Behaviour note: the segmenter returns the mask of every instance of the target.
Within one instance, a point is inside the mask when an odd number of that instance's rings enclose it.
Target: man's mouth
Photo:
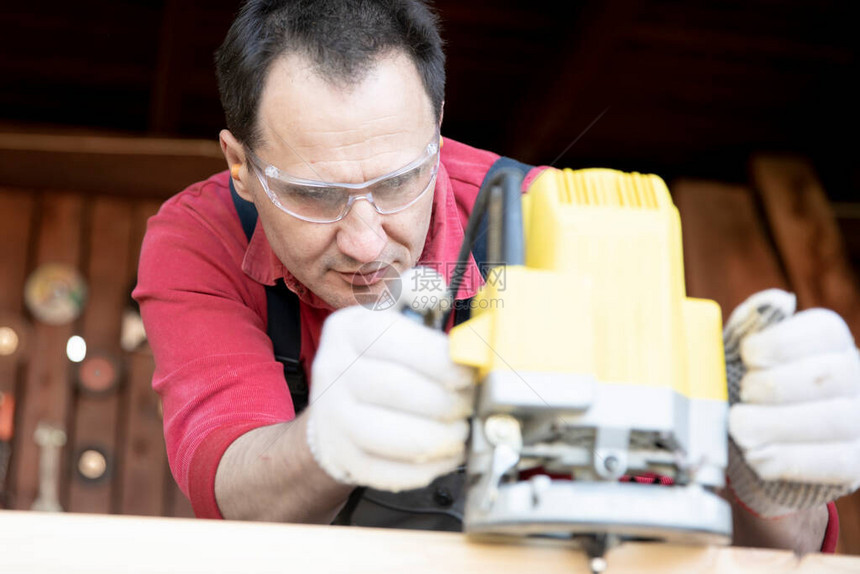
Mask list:
[[[383,279],[396,274],[396,270],[391,265],[383,265],[367,269],[363,268],[357,271],[337,272],[344,281],[355,287],[369,287],[374,285]]]

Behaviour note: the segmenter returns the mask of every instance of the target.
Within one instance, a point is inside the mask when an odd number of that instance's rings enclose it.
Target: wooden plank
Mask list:
[[[520,108],[513,125],[519,128],[512,142],[511,156],[527,162],[552,161],[539,159],[546,151],[548,146],[561,146],[550,152],[555,160],[564,163],[564,158],[570,147],[586,134],[603,115],[616,98],[611,87],[619,75],[617,60],[613,58],[642,8],[642,3],[637,0],[614,0],[610,2],[588,3],[573,25],[577,28],[566,34],[553,67],[544,66],[540,82],[533,82],[531,96],[523,99],[531,104]]]
[[[35,199],[32,193],[0,187],[0,326],[13,322],[23,324],[23,292],[27,269],[30,241],[30,231],[34,213]],[[17,352],[14,356],[0,356],[0,392],[10,396],[14,395],[21,352]],[[28,333],[18,333],[23,343]],[[0,484],[0,491],[4,490]]]
[[[66,343],[74,331],[73,325],[50,325],[36,323],[33,328],[29,356],[29,362],[23,394],[19,399],[17,428],[11,472],[11,488],[15,494],[15,509],[29,509],[38,491],[38,472],[39,452],[32,438],[38,423],[43,422],[65,428],[70,401],[69,361],[66,357]],[[60,263],[77,267],[80,253],[80,222],[83,202],[79,194],[51,192],[40,195],[38,203],[40,218],[34,267],[47,263]]]
[[[17,341],[16,349],[0,353],[0,508],[6,508],[10,502],[10,492],[7,488],[12,453],[16,400],[23,393],[18,388],[24,365],[24,357],[29,338],[29,329],[22,315],[22,296],[30,244],[30,234],[35,202],[33,195],[24,191],[0,188],[0,328],[12,329]]]
[[[182,190],[191,183],[208,177],[213,173],[227,169],[216,140],[186,140],[151,138],[112,137],[92,135],[52,135],[28,133],[0,133],[0,182],[32,188],[61,188],[109,194],[128,194],[152,198],[166,198]],[[49,164],[52,169],[43,169]]]
[[[787,283],[757,210],[753,191],[747,187],[703,180],[682,179],[673,183],[671,188],[674,201],[681,215],[685,271],[687,291],[690,296],[715,300],[721,305],[725,322],[733,309],[753,293],[772,287],[786,289]]]
[[[186,518],[194,518],[195,516],[191,503],[181,490],[170,472],[169,467],[166,471],[164,483],[165,485],[165,508],[164,515],[169,517]]]
[[[22,298],[30,240],[30,233],[36,199],[33,193],[28,191],[0,187],[0,309],[9,312],[20,312],[22,308]]]
[[[808,160],[791,156],[759,155],[751,160],[751,175],[760,194],[771,229],[798,301],[799,308],[823,307],[835,310],[846,320],[856,340],[860,340],[860,288],[849,261],[842,236],[832,208],[812,165]],[[841,522],[840,550],[851,554],[860,554],[860,492],[837,501]]]
[[[843,210],[839,210],[836,205],[836,215],[841,234],[845,242],[845,247],[855,275],[860,274],[860,203],[855,204],[848,204],[854,208],[848,211],[846,204],[841,204]]]
[[[126,424],[126,435],[123,450],[125,454],[121,488],[121,513],[126,514],[160,515],[184,518],[193,518],[194,514],[190,503],[181,491],[172,476],[167,462],[159,400],[156,393],[151,389],[151,379],[154,366],[147,347],[131,355],[127,399],[123,407]],[[136,268],[141,243],[145,234],[148,218],[155,214],[160,207],[160,202],[137,202],[135,209],[131,260]]]
[[[798,157],[761,155],[754,158],[751,163],[752,178],[762,197],[762,203],[776,243],[784,260],[789,279],[798,297],[799,307],[825,306],[836,311],[845,318],[856,338],[860,339],[860,290],[846,253],[845,244],[836,221],[833,210],[810,162]]]
[[[89,299],[83,317],[81,332],[88,345],[88,354],[104,353],[112,357],[120,357],[120,333],[122,312],[127,294],[127,283],[125,275],[128,264],[131,224],[131,207],[129,202],[113,198],[100,197],[93,200],[88,237],[88,258],[86,275],[90,291]],[[73,467],[69,493],[69,511],[109,513],[114,509],[112,497],[121,454],[117,448],[117,437],[119,398],[119,390],[105,394],[78,393],[75,408],[72,438]],[[99,449],[106,453],[109,465],[104,480],[88,481],[75,471],[78,453],[90,448]]]
[[[159,412],[159,400],[151,385],[155,362],[147,347],[137,351],[125,353],[128,373],[128,379],[121,404],[123,427],[121,447],[123,454],[123,463],[118,487],[120,492],[120,513],[126,514],[158,516],[164,513],[166,495],[163,478],[167,467],[167,460],[162,428],[162,419]],[[147,219],[157,211],[160,204],[155,202],[139,202],[134,205],[132,235],[128,269],[126,275],[127,285],[131,286],[135,279],[141,243],[145,232]]]
[[[412,574],[454,572],[498,574],[521,574],[525,572],[569,574],[590,573],[587,556],[569,542],[554,540],[479,541],[457,533],[310,525],[253,523],[249,522],[109,516],[0,512],[0,546],[6,549],[0,556],[0,571],[47,574],[68,572],[148,574],[159,572],[207,573],[211,572],[248,574],[288,570],[306,573],[351,573],[408,572]],[[607,573],[776,573],[789,572],[814,574],[859,571],[860,558],[817,554],[809,554],[801,558],[788,551],[741,548],[683,546],[641,542],[623,544],[606,553]],[[52,552],[34,552],[34,540],[43,548],[50,548]],[[285,556],[289,558],[289,569],[284,566]]]
[[[166,0],[163,11],[159,37],[158,58],[155,77],[153,82],[149,124],[149,128],[152,133],[169,133],[177,131],[185,79],[192,68],[191,61],[192,51],[187,49],[190,42],[189,35],[175,34],[175,30],[194,25],[194,14],[186,0]]]
[[[158,397],[150,386],[154,365],[151,354],[144,352],[127,353],[128,377],[126,393],[127,399],[124,405],[126,431],[121,446],[123,457],[119,488],[121,492],[119,512],[123,514],[158,516],[163,513],[165,492],[163,478],[167,465],[166,454],[162,430],[162,421],[158,411]]]

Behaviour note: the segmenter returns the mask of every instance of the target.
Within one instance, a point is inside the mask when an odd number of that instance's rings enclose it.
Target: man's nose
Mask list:
[[[367,200],[358,199],[351,207],[350,211],[341,222],[336,238],[337,246],[342,253],[361,263],[374,262],[384,249],[388,239],[382,226],[382,217]]]

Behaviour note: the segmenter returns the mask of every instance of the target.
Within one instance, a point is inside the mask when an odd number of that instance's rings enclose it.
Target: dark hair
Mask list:
[[[444,58],[437,17],[423,0],[248,0],[242,7],[216,54],[216,67],[220,96],[228,128],[238,140],[252,149],[258,142],[260,137],[257,121],[259,103],[269,68],[276,59],[287,53],[298,53],[309,58],[318,73],[331,83],[344,85],[362,78],[379,56],[392,51],[401,51],[410,57],[416,66],[435,111],[437,123],[441,116],[445,79]]]

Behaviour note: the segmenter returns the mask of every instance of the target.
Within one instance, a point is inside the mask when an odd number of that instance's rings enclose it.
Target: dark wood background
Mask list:
[[[576,168],[597,166],[657,173],[669,183],[683,220],[689,294],[716,299],[727,313],[746,296],[764,287],[778,286],[796,291],[802,307],[825,305],[840,311],[860,337],[856,275],[860,258],[860,174],[856,160],[858,39],[852,1],[770,1],[590,0],[560,4],[506,0],[436,1],[448,47],[448,82],[444,134],[529,162]],[[76,3],[47,0],[36,5],[15,3],[0,16],[0,313],[27,315],[20,297],[26,276],[41,263],[57,261],[77,266],[91,284],[91,302],[75,324],[55,327],[33,323],[25,356],[0,363],[0,390],[18,397],[12,465],[6,486],[14,508],[29,508],[37,487],[37,454],[31,436],[41,420],[63,425],[69,434],[62,469],[61,498],[68,511],[189,516],[189,507],[166,470],[156,398],[148,386],[153,364],[145,350],[127,354],[118,347],[120,314],[134,273],[145,220],[164,198],[225,165],[214,142],[223,124],[211,59],[239,5],[235,0],[92,0]],[[121,357],[125,371],[119,392],[103,397],[84,396],[75,388],[76,367],[65,359],[65,341],[72,333],[82,333],[96,345]],[[77,451],[94,444],[112,454],[109,480],[87,484],[73,470]],[[860,516],[856,499],[842,500],[842,551],[860,553]]]
[[[764,149],[797,151],[812,157],[836,184],[827,186],[828,194],[843,200],[858,190],[855,151],[858,41],[852,0],[605,0],[585,0],[561,3],[514,0],[436,1],[448,53],[448,84],[444,126],[446,134],[527,161],[574,167],[596,164],[659,173],[665,177],[694,174],[744,179],[748,154]],[[219,45],[240,3],[236,0],[87,0],[75,3],[47,0],[37,3],[11,3],[0,17],[0,121],[17,124],[83,126],[148,135],[214,138],[223,124],[212,67],[213,51]]]

